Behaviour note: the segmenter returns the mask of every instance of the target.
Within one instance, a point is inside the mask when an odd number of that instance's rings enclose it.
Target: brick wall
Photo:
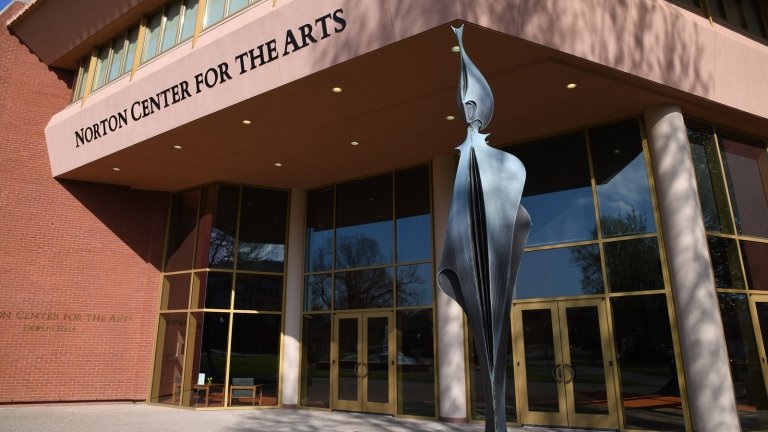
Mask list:
[[[43,130],[53,114],[67,105],[71,97],[72,72],[51,70],[9,32],[4,23],[22,6],[15,4],[0,16],[0,200],[0,359],[0,403],[56,401],[111,400],[142,400],[146,398],[151,367],[160,276],[159,272],[169,197],[164,193],[137,191],[114,186],[54,180],[51,176]]]

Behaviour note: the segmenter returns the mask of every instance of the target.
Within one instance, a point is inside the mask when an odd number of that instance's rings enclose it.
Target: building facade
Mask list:
[[[357,411],[458,422],[482,420],[485,406],[473,344],[459,307],[438,289],[435,274],[448,216],[457,157],[465,126],[455,119],[459,61],[451,26],[464,24],[466,50],[488,80],[497,102],[488,142],[520,158],[528,172],[522,201],[534,221],[515,289],[507,372],[507,416],[509,423],[623,430],[768,430],[768,153],[768,87],[768,4],[755,0],[512,0],[508,1],[298,0],[122,0],[117,2],[37,0],[11,3],[1,14],[0,42],[0,212],[7,226],[0,236],[0,261],[6,273],[0,305],[0,339],[7,348],[0,361],[5,387],[0,403],[25,403],[126,400],[200,409],[288,408]]]

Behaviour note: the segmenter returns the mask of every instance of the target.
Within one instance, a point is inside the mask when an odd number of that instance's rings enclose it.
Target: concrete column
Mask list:
[[[297,408],[299,399],[300,342],[303,282],[304,248],[305,218],[306,192],[301,189],[291,189],[288,236],[287,245],[284,324],[283,345],[281,372],[281,399],[283,408]]]
[[[688,138],[680,107],[676,106],[662,106],[647,109],[644,116],[649,138],[650,148],[670,276],[682,353],[684,369],[694,431],[740,431],[722,322],[717,299],[700,204],[698,199],[695,176]]]
[[[439,377],[440,419],[449,422],[463,422],[467,420],[465,365],[464,347],[463,313],[459,305],[438,288],[436,297]],[[435,241],[435,261],[438,266],[444,244],[444,234],[447,226],[456,169],[456,159],[454,155],[443,155],[434,158],[432,165],[433,201],[433,221]]]

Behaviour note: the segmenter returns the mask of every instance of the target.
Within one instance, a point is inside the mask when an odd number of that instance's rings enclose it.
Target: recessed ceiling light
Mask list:
[[[621,150],[619,149],[615,149],[611,152],[614,154],[620,154],[621,152]]]
[[[350,141],[350,145],[354,146],[358,146],[360,143],[356,141],[352,141],[351,143]]]
[[[173,148],[177,150],[183,149],[182,148],[182,146],[180,145],[174,145]]]
[[[274,166],[278,167],[282,167],[283,165],[283,164],[279,162],[275,162],[277,163],[274,163]]]
[[[245,125],[249,125],[253,123],[249,120],[245,119],[246,120],[242,120],[242,123]]]
[[[112,170],[115,171],[120,171],[120,168],[118,167],[113,167]]]
[[[343,91],[342,88],[338,87],[333,87],[331,90],[332,92],[337,93],[341,93]]]
[[[566,85],[566,88],[569,89],[574,89],[578,86],[577,85],[576,83],[570,83]]]
[[[456,53],[460,52],[460,48],[457,44],[456,46],[451,47],[451,51],[455,53]]]
[[[455,120],[455,116],[451,115],[449,115],[444,118],[449,121]]]

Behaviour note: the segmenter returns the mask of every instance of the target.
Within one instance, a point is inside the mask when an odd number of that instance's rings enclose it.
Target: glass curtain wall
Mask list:
[[[170,405],[199,407],[278,405],[279,364],[283,309],[285,244],[287,226],[288,194],[282,191],[227,185],[212,185],[173,195],[167,238],[155,362],[150,401]]]
[[[685,422],[669,315],[670,294],[666,284],[653,198],[650,190],[647,152],[636,119],[510,146],[505,149],[519,158],[528,172],[522,202],[531,216],[533,223],[516,284],[516,302],[577,298],[605,298],[613,330],[613,349],[617,360],[623,425],[626,429],[684,430]],[[471,418],[482,419],[484,412],[483,392],[478,381],[470,371]],[[507,391],[507,421],[517,421],[515,393]],[[507,386],[515,389],[514,379],[528,379],[528,388],[534,388],[530,377],[514,377],[510,370]],[[476,370],[474,351],[470,349],[469,369]],[[511,350],[508,361],[511,370],[514,363]],[[529,403],[535,403],[534,395],[529,394]]]
[[[331,408],[330,366],[333,313],[361,310],[394,310],[396,333],[396,362],[397,414],[432,417],[436,416],[433,321],[433,276],[429,166],[423,166],[311,191],[307,195],[307,213],[304,302],[302,342],[301,406]]]
[[[768,266],[768,156],[765,141],[744,136],[687,118],[686,123],[710,254],[723,323],[741,426],[744,431],[768,429],[768,397],[764,367],[765,359],[765,339],[768,333],[764,320],[766,300],[761,294],[768,294],[768,278],[765,270]]]

